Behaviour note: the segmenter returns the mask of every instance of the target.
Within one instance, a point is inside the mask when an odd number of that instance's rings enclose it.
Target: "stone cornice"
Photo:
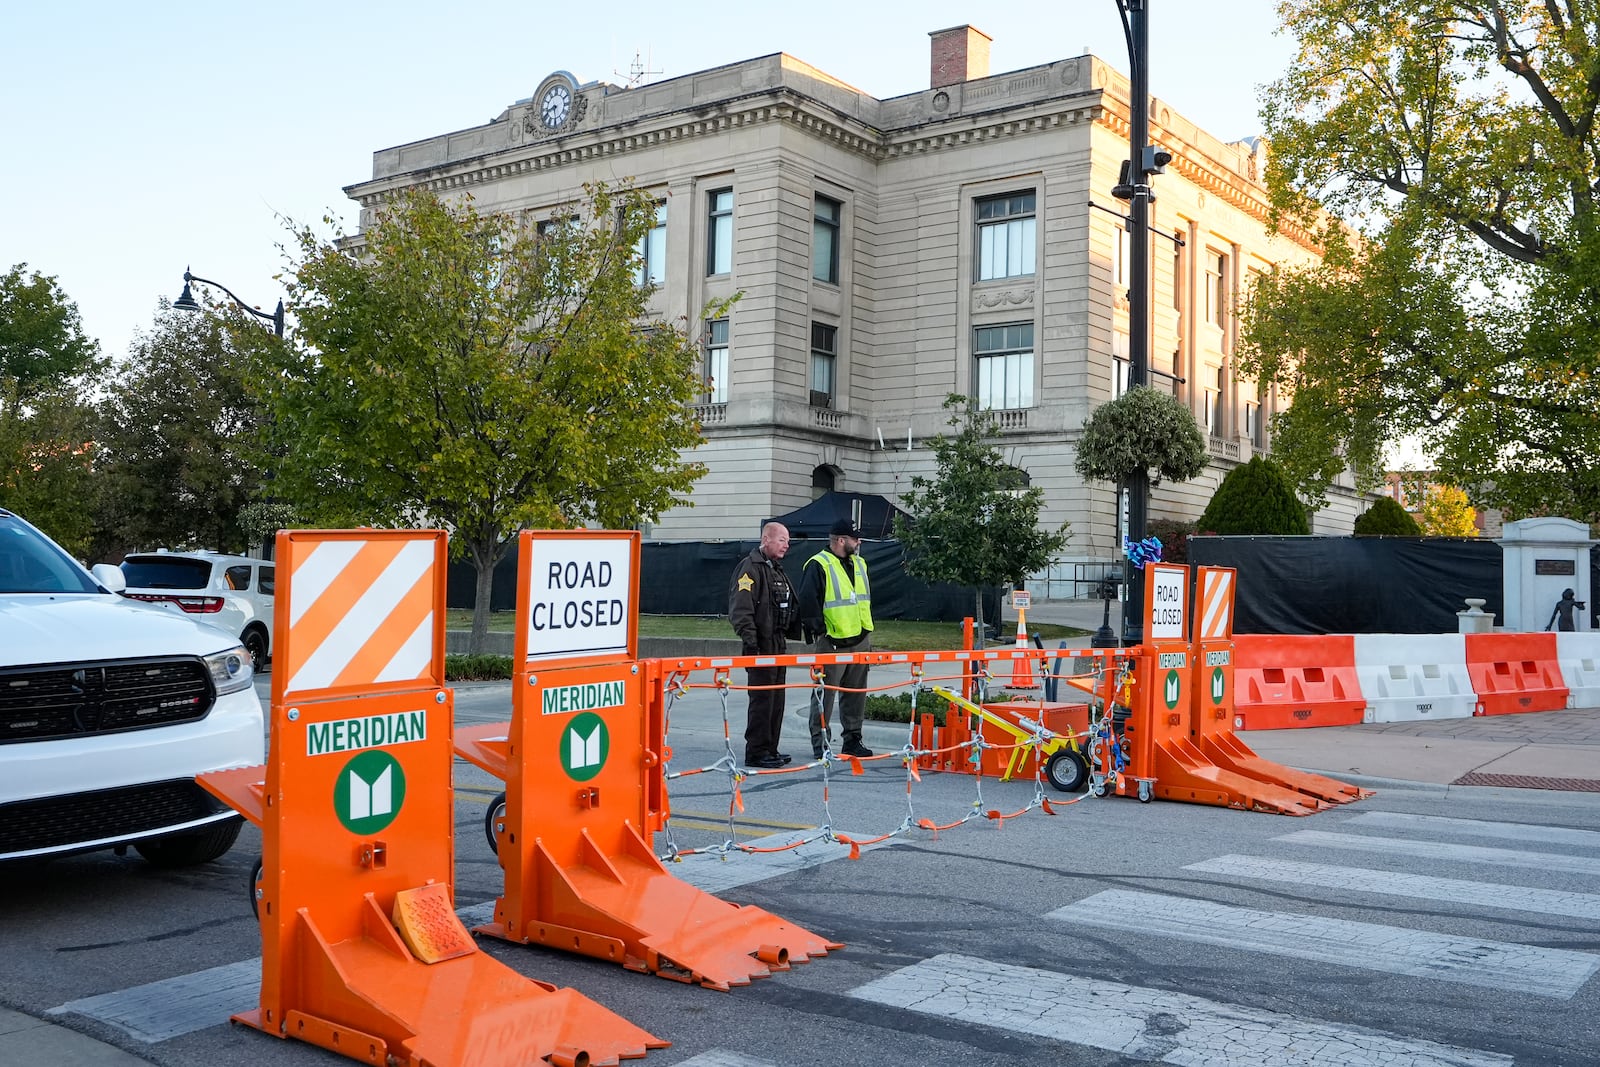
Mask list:
[[[770,123],[784,123],[873,162],[1033,133],[1046,132],[1076,123],[1093,121],[1100,113],[1097,97],[1042,111],[1043,102],[982,116],[968,116],[887,135],[839,115],[835,110],[791,90],[764,93],[718,114],[697,116],[652,125],[634,124],[577,133],[537,145],[511,144],[492,153],[451,163],[424,167],[348,186],[344,191],[364,207],[373,206],[394,189],[417,187],[444,192],[525,174],[611,158],[672,143]]]
[[[1269,228],[1273,225],[1271,206],[1263,188],[1239,174],[1218,167],[1210,160],[1196,152],[1179,137],[1152,124],[1151,140],[1173,152],[1173,160],[1168,166],[1201,190],[1215,196]],[[1296,244],[1320,257],[1325,250],[1308,229],[1279,218],[1276,231]],[[1130,120],[1123,112],[1104,109],[1098,117],[1099,124],[1126,140],[1130,134]]]

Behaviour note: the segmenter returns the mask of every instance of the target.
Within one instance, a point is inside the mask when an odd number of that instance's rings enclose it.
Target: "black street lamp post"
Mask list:
[[[1124,26],[1130,61],[1130,156],[1123,181],[1112,191],[1116,197],[1130,201],[1128,236],[1130,246],[1129,335],[1129,388],[1144,386],[1148,383],[1151,335],[1149,212],[1153,196],[1148,177],[1162,172],[1171,154],[1149,143],[1149,73],[1148,0],[1117,0]],[[1135,645],[1141,643],[1144,588],[1144,573],[1129,560],[1124,563],[1127,593],[1123,608],[1123,645]],[[1147,527],[1147,474],[1141,470],[1125,481],[1128,540],[1143,541]]]
[[[172,303],[172,308],[188,311],[200,311],[201,306],[192,294],[191,283],[199,283],[219,289],[232,299],[237,306],[248,313],[271,324],[272,331],[276,337],[282,338],[284,334],[284,321],[285,311],[281,298],[277,303],[275,311],[269,314],[253,307],[219,283],[193,275],[186,269],[183,275],[184,285],[181,295]]]

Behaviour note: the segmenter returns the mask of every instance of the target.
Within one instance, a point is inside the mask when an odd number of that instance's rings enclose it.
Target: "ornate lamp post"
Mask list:
[[[248,313],[270,324],[274,335],[280,338],[284,336],[284,306],[281,298],[277,303],[275,311],[271,314],[263,312],[248,304],[224,286],[219,283],[192,275],[187,268],[183,275],[184,286],[181,294],[172,304],[172,308],[188,311],[200,311],[202,306],[195,300],[191,290],[191,283],[199,283],[219,289],[232,299],[237,306]]]

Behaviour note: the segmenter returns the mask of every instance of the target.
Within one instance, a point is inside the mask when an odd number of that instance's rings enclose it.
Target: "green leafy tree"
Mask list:
[[[1226,475],[1196,524],[1200,532],[1229,535],[1283,535],[1308,534],[1310,530],[1305,511],[1283,473],[1272,461],[1257,454],[1249,462],[1236,467]]]
[[[1415,519],[1395,500],[1385,496],[1355,518],[1353,533],[1360,536],[1419,536],[1422,532]]]
[[[1050,531],[1039,526],[1044,491],[1026,484],[1025,475],[1005,462],[994,441],[1001,434],[993,411],[975,408],[969,398],[952,393],[943,405],[952,412],[948,425],[959,429],[954,436],[939,435],[928,442],[936,461],[934,477],[916,476],[901,501],[912,520],[897,515],[894,530],[907,551],[906,571],[924,581],[946,581],[975,589],[977,629],[983,630],[983,589],[1019,582],[1045,567],[1069,539],[1067,522]]]
[[[1300,48],[1289,70],[1267,90],[1263,115],[1273,152],[1267,178],[1278,220],[1323,241],[1328,251],[1321,265],[1269,275],[1253,288],[1244,317],[1239,369],[1292,395],[1292,407],[1273,421],[1274,450],[1307,500],[1321,501],[1334,473],[1348,465],[1364,489],[1377,485],[1384,443],[1415,435],[1427,448],[1444,481],[1464,488],[1474,502],[1520,513],[1555,511],[1593,522],[1600,514],[1600,421],[1595,414],[1600,401],[1600,230],[1595,203],[1600,184],[1600,11],[1584,5],[1403,0],[1283,0],[1279,14]]]
[[[1146,386],[1131,388],[1120,397],[1099,406],[1085,422],[1075,458],[1075,469],[1086,479],[1120,483],[1136,476],[1182,483],[1204,471],[1209,460],[1206,442],[1191,412],[1173,394]]]
[[[95,511],[93,467],[97,426],[93,407],[86,398],[91,383],[104,365],[97,343],[84,334],[77,308],[52,277],[30,271],[21,263],[0,275],[0,506],[19,512],[77,555],[88,554]]]
[[[522,527],[631,527],[677,504],[704,468],[681,455],[702,440],[690,406],[700,389],[697,346],[681,327],[647,318],[648,291],[636,283],[636,246],[654,221],[654,201],[639,192],[591,187],[583,201],[562,207],[540,228],[513,216],[478,213],[469,201],[447,204],[423,189],[396,194],[360,239],[324,241],[305,228],[297,233],[298,256],[288,286],[298,325],[289,346],[263,345],[269,371],[264,378],[271,439],[284,458],[274,481],[275,494],[313,521],[338,525],[442,523],[478,572],[472,648],[480,651],[487,631],[493,569]]]
[[[101,452],[104,551],[172,547],[243,551],[256,541],[242,526],[241,511],[263,491],[262,459],[252,442],[261,424],[261,408],[253,387],[254,366],[249,356],[230,340],[231,332],[218,317],[165,310],[157,316],[152,332],[135,339],[127,362],[119,366],[103,406],[106,417]]]

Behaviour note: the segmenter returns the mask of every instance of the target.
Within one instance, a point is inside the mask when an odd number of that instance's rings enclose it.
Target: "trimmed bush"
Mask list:
[[[1354,523],[1353,533],[1360,536],[1420,536],[1422,531],[1413,517],[1404,510],[1398,502],[1391,498],[1384,497],[1358,516]]]
[[[512,675],[512,660],[510,656],[485,655],[447,655],[445,661],[445,676],[447,681],[476,681],[510,679]]]
[[[1152,519],[1147,524],[1147,534],[1158,538],[1162,544],[1162,562],[1181,564],[1187,564],[1188,537],[1196,532],[1195,523],[1166,519]]]
[[[1200,532],[1228,535],[1308,535],[1310,530],[1305,511],[1280,467],[1258,454],[1247,463],[1236,467],[1227,474],[1196,525]]]

